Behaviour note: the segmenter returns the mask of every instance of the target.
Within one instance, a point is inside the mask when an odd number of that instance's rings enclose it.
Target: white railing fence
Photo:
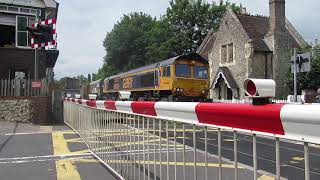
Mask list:
[[[257,169],[262,167],[260,163],[258,167],[258,160],[260,161],[262,157],[258,157],[259,150],[265,151],[266,146],[269,149],[267,161],[273,165],[273,177],[277,179],[285,179],[280,176],[288,176],[280,170],[284,167],[293,169],[289,172],[294,174],[294,171],[299,171],[306,180],[310,179],[310,172],[316,172],[310,169],[309,164],[309,143],[301,141],[287,141],[280,137],[252,131],[245,131],[234,129],[224,128],[175,119],[168,119],[126,112],[122,110],[117,111],[113,110],[109,110],[99,107],[98,102],[82,101],[79,105],[78,100],[74,100],[64,101],[64,119],[65,123],[75,130],[83,139],[96,157],[114,172],[119,178],[136,180],[141,179],[167,179],[199,180],[220,179],[257,179],[263,174]],[[281,161],[280,154],[287,147],[281,147],[283,143],[295,144],[293,145],[302,144],[303,150],[295,149],[304,155],[304,166],[295,167],[288,162]],[[246,158],[251,158],[252,166],[251,172],[244,172],[244,166],[239,163],[239,156],[251,152]],[[247,152],[239,151],[239,143],[245,143],[251,144],[251,147],[246,147]],[[260,139],[264,137],[269,144],[261,144]],[[226,155],[226,151],[233,152],[227,158],[222,155]],[[221,144],[226,143],[232,143],[226,147]],[[127,102],[121,102],[123,107]],[[108,102],[99,103],[106,105]],[[224,169],[229,167],[228,172]]]
[[[220,103],[228,103],[243,104],[248,104],[252,103],[252,100],[246,99],[240,100],[234,99],[232,100],[213,100],[213,102]],[[287,100],[277,99],[272,99],[271,101],[272,103],[281,104],[286,104],[291,103],[291,102]],[[299,100],[298,98],[298,102],[301,102],[300,98]]]

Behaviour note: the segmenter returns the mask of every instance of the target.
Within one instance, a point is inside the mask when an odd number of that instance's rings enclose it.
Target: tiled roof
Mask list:
[[[212,28],[197,50],[197,54],[198,53],[206,59],[208,60],[208,55],[211,50],[212,50],[213,46],[214,43],[216,38],[216,34],[214,32]]]
[[[269,29],[269,18],[260,16],[254,16],[243,14],[236,14],[237,17],[250,38],[253,40],[253,46],[256,51],[271,51],[263,40]]]
[[[219,68],[213,80],[210,88],[213,89],[217,88],[218,87],[219,79],[222,78],[226,81],[225,82],[229,88],[233,89],[237,89],[239,88],[233,76],[227,67],[219,67]]]

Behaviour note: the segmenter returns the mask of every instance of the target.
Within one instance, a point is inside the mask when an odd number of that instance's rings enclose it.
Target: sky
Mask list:
[[[159,17],[165,13],[170,0],[89,0],[85,1],[73,0],[57,0],[59,4],[57,31],[58,33],[58,47],[60,54],[55,67],[55,78],[58,79],[64,77],[74,77],[79,75],[83,75],[87,76],[88,73],[96,73],[103,63],[103,58],[106,54],[102,44],[106,34],[112,30],[114,24],[121,20],[122,15],[132,12],[143,12],[149,14],[154,17]],[[320,13],[318,9],[320,6],[320,0],[308,0],[304,1],[298,0],[286,0],[286,16],[304,38],[308,41],[312,41],[315,39],[320,39]],[[269,11],[269,0],[228,0],[239,4],[247,8],[247,12],[253,15],[257,14],[264,15],[268,15]]]

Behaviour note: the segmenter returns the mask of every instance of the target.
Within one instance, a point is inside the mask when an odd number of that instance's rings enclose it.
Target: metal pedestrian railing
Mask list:
[[[260,133],[220,127],[172,119],[151,116],[87,106],[82,104],[74,103],[77,101],[64,101],[64,121],[81,136],[96,157],[108,167],[114,174],[123,179],[143,180],[148,179],[175,179],[173,180],[182,179],[206,180],[213,179],[258,179],[266,174],[272,178],[277,179],[290,179],[290,174],[282,174],[282,168],[291,168],[293,177],[303,176],[304,179],[309,180],[312,172],[312,177],[320,177],[318,171],[314,169],[310,169],[309,150],[309,143],[301,141],[294,141],[281,138],[277,136],[270,136],[265,133]],[[295,151],[303,154],[303,163],[296,166],[280,159],[280,155],[288,147],[284,144],[289,144],[296,147]],[[260,162],[265,162],[272,165],[270,172],[265,172]],[[258,155],[259,150],[264,151],[264,148],[271,151],[264,155]],[[301,145],[305,150],[298,150]],[[241,143],[249,144],[244,147]],[[242,159],[238,159],[241,154]],[[248,165],[244,162],[248,160]],[[284,145],[282,149],[280,145]],[[243,160],[245,156],[247,160]]]

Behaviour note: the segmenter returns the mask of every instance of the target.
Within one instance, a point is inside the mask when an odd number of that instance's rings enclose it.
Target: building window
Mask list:
[[[16,35],[15,30],[15,26],[1,25],[0,23],[0,47],[10,48],[14,48],[15,46],[15,37]]]
[[[8,11],[7,6],[0,6],[0,11],[7,11],[7,9]]]
[[[26,29],[26,27],[31,27],[32,24],[35,23],[35,18],[31,17],[21,16],[17,16],[16,37],[16,46],[21,47],[30,47],[31,45],[31,37],[29,33]]]
[[[225,45],[224,44],[221,48],[221,63],[226,63],[227,59],[227,46]]]
[[[20,8],[20,12],[23,13],[31,14],[30,13],[31,9],[27,8]]]
[[[194,66],[194,76],[195,78],[204,79],[208,79],[208,76],[207,67],[203,66]]]
[[[232,63],[234,60],[234,50],[233,43],[229,43],[231,44],[223,45],[222,44],[221,51],[221,62],[222,64],[227,63]]]
[[[190,77],[191,75],[191,71],[189,65],[185,64],[177,64],[176,67],[175,72],[176,70],[176,76],[179,77]]]
[[[229,44],[228,45],[228,49],[227,47],[228,51],[228,63],[232,63],[233,61],[233,57],[234,59],[233,55],[234,51],[233,53],[233,43]]]
[[[8,11],[13,12],[19,12],[19,8],[17,7],[8,7]]]
[[[35,15],[35,17],[38,13],[38,16],[41,16],[41,10],[39,9],[35,9],[23,7],[19,7],[11,6],[0,5],[0,11],[3,12],[15,13],[22,14],[31,15]]]
[[[170,77],[171,75],[171,70],[170,66],[165,66],[167,67],[163,67],[163,72],[162,77]]]

